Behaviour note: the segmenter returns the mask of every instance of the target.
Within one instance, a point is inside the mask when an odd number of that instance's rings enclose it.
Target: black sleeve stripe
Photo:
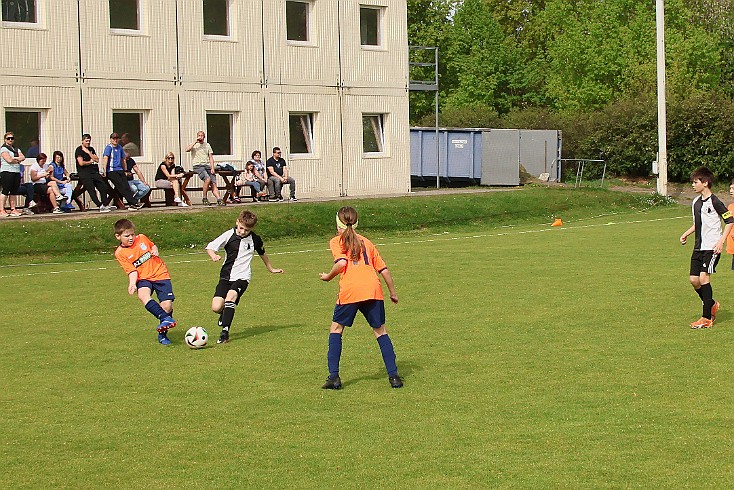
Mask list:
[[[343,258],[339,258],[335,260],[334,259],[334,263],[336,263],[340,261],[345,261],[346,263],[347,259],[342,257]]]
[[[383,271],[389,269],[386,267],[383,268],[377,271],[379,273],[381,273]]]

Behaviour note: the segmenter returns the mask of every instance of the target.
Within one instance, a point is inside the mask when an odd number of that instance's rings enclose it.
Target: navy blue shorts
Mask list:
[[[344,326],[351,327],[358,311],[361,312],[371,327],[376,329],[385,324],[385,309],[383,300],[369,300],[361,302],[341,305],[335,305],[333,317],[333,321]]]
[[[220,279],[220,280],[216,287],[214,296],[217,297],[226,298],[227,294],[230,290],[235,290],[237,293],[237,299],[235,300],[235,304],[238,304],[240,299],[242,295],[246,290],[249,284],[247,280],[242,279],[234,281],[229,281],[225,279]]]
[[[159,302],[168,300],[173,301],[175,298],[172,288],[171,280],[152,281],[144,280],[138,280],[136,285],[138,289],[143,288],[149,288],[153,292],[155,292]]]

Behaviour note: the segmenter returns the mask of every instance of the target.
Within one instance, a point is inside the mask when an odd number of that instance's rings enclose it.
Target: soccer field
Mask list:
[[[681,247],[677,238],[691,224],[687,209],[677,207],[566,223],[562,228],[526,224],[467,235],[449,234],[392,237],[371,234],[366,221],[360,230],[377,244],[396,281],[400,304],[387,304],[387,321],[405,388],[390,389],[377,345],[363,318],[345,333],[341,372],[344,390],[320,390],[326,374],[327,336],[337,285],[317,279],[332,263],[326,242],[265,243],[272,263],[287,273],[270,276],[258,258],[253,263],[253,280],[237,310],[229,344],[216,346],[216,316],[208,310],[219,269],[203,252],[162,254],[172,272],[178,326],[171,331],[172,347],[156,344],[153,318],[126,291],[127,279],[115,262],[107,260],[57,265],[0,267],[0,285],[6,298],[0,319],[9,340],[2,345],[2,433],[0,487],[341,487],[439,488],[476,487],[727,487],[734,478],[731,455],[734,381],[730,347],[734,338],[734,280],[730,256],[723,257],[712,283],[722,309],[712,330],[694,331],[687,324],[700,316],[700,302],[687,281],[691,246]],[[213,338],[206,349],[193,352],[183,345],[183,333],[189,325],[204,325]]]

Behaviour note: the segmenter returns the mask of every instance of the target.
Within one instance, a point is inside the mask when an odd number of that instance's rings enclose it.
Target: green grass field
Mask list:
[[[182,344],[186,327],[203,324],[216,339],[216,316],[208,310],[219,269],[200,249],[160,249],[173,275],[178,325],[171,333],[172,347],[156,344],[153,318],[126,291],[126,277],[108,255],[71,254],[57,264],[24,266],[6,257],[0,273],[4,302],[0,322],[8,336],[2,346],[0,488],[47,487],[471,488],[476,487],[728,487],[734,479],[733,444],[734,380],[730,346],[734,338],[734,280],[729,256],[723,257],[713,281],[715,295],[723,305],[713,329],[694,332],[687,324],[700,316],[700,302],[686,279],[691,248],[678,245],[678,237],[690,224],[689,209],[682,206],[655,207],[646,211],[631,206],[600,217],[597,208],[577,204],[574,197],[565,212],[563,228],[549,228],[549,214],[449,226],[440,223],[413,230],[372,229],[368,213],[363,213],[359,230],[377,243],[395,278],[401,303],[386,305],[388,325],[406,387],[390,390],[375,338],[362,318],[345,334],[341,370],[344,390],[325,391],[327,337],[337,284],[319,282],[318,273],[329,269],[331,258],[323,232],[332,226],[337,203],[324,205],[331,220],[313,236],[268,238],[267,218],[260,225],[273,266],[285,268],[284,275],[270,275],[255,258],[252,283],[237,310],[230,343],[193,352]],[[604,191],[595,200],[603,207],[622,198]],[[507,195],[484,196],[499,203],[523,198]],[[356,205],[380,214],[379,204],[365,201]],[[40,237],[59,224],[38,225]],[[216,236],[220,229],[200,234]]]

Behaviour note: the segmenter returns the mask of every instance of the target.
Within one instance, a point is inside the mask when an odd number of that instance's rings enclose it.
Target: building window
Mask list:
[[[204,35],[221,36],[229,36],[229,0],[203,0],[203,11]]]
[[[360,42],[362,46],[380,46],[380,25],[382,14],[382,9],[373,7],[361,6],[360,9]]]
[[[36,12],[37,8],[35,0],[1,0],[0,5],[2,9],[2,20],[8,22],[33,23],[37,23],[37,16]]]
[[[14,146],[18,148],[26,154],[32,146],[31,142],[40,143],[41,123],[41,112],[32,110],[6,110],[5,115],[5,131],[13,132],[15,137]],[[42,145],[39,144],[29,156],[37,155]]]
[[[140,30],[139,13],[139,9],[138,0],[109,0],[110,29]]]
[[[384,114],[370,115],[362,115],[363,127],[363,153],[380,153],[384,152]]]
[[[143,152],[144,145],[143,145],[144,112],[136,111],[126,111],[124,112],[113,112],[113,125],[112,130],[120,135],[119,144],[133,157],[141,156]]]
[[[206,117],[207,123],[207,140],[211,146],[215,155],[233,155],[233,146],[232,142],[234,114],[228,113],[207,113]]]
[[[290,154],[313,154],[313,128],[314,114],[310,113],[306,114],[296,114],[290,113],[289,118],[290,150]]]
[[[310,3],[298,1],[286,1],[286,20],[287,40],[292,41],[305,42],[309,42],[309,25]]]

